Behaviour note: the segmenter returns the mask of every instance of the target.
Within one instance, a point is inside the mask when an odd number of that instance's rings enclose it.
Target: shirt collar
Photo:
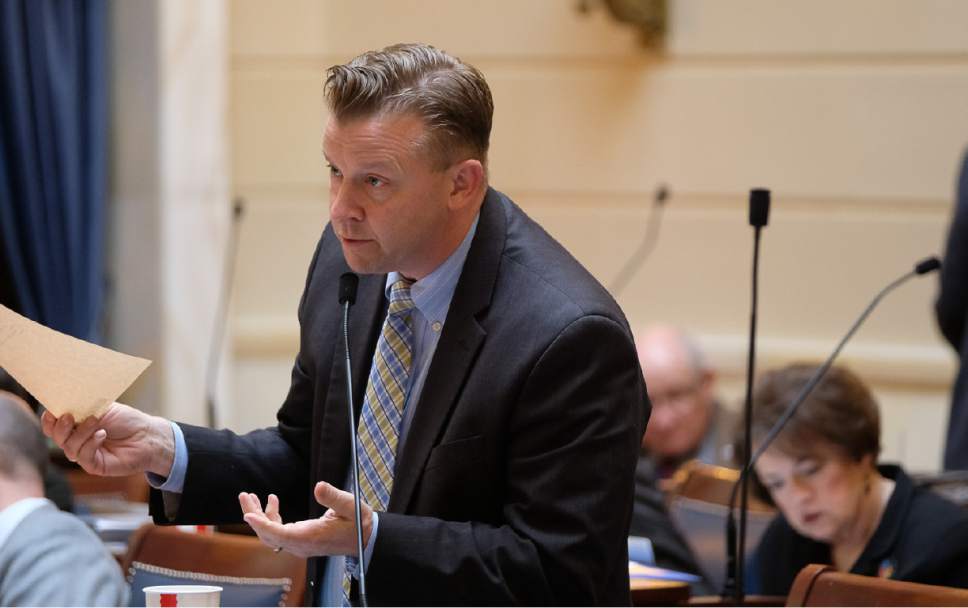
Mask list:
[[[460,245],[446,260],[427,276],[415,282],[411,288],[411,296],[415,306],[429,323],[443,323],[446,317],[447,312],[477,227],[480,215],[478,214]],[[399,272],[393,271],[388,274],[385,287],[385,295],[389,299],[392,285],[403,277]]]

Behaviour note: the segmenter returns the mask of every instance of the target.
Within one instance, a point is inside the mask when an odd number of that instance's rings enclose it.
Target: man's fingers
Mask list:
[[[279,513],[279,502],[278,497],[274,494],[269,494],[265,511],[266,516],[271,520],[278,523],[281,523],[281,517]]]
[[[72,414],[65,414],[56,420],[56,423],[54,424],[52,437],[57,444],[61,447],[67,441],[74,429],[74,420]]]
[[[41,423],[42,429],[45,435],[53,439],[54,430],[57,420],[58,419],[49,412],[45,410],[41,417]]]
[[[79,452],[81,448],[91,437],[94,432],[98,430],[99,420],[93,417],[89,417],[75,427],[73,431],[62,445],[63,450],[66,456],[72,460],[77,461]]]
[[[253,513],[262,514],[262,508],[261,503],[256,495],[251,493],[243,492],[239,496],[239,500],[244,514]]]
[[[77,462],[87,471],[93,473],[98,473],[95,458],[96,452],[103,444],[107,436],[107,432],[103,429],[98,429],[79,449],[76,455]]]
[[[259,512],[249,512],[244,514],[243,518],[246,523],[250,525],[260,539],[266,544],[274,548],[280,547],[285,545],[287,536],[285,525],[271,520],[261,511]]]
[[[314,491],[315,497],[320,505],[330,508],[339,516],[351,519],[355,517],[355,511],[353,494],[340,490],[328,483],[324,482],[320,482],[316,484]]]

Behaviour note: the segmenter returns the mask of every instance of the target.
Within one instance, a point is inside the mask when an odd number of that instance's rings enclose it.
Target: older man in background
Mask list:
[[[128,591],[117,563],[94,533],[77,518],[61,511],[44,496],[44,474],[48,459],[47,445],[38,421],[25,402],[11,393],[0,391],[0,606],[126,606]]]
[[[637,341],[638,353],[653,408],[652,415],[642,441],[642,447],[654,461],[657,474],[662,478],[668,478],[687,460],[696,459],[709,464],[731,465],[733,460],[733,436],[736,424],[736,415],[720,405],[715,396],[716,375],[703,354],[691,337],[681,330],[670,326],[660,325],[646,330]]]

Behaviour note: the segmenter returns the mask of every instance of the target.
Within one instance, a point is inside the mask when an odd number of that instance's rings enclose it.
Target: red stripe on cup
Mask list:
[[[177,594],[173,593],[160,593],[160,606],[167,608],[176,608],[178,605],[177,598]]]

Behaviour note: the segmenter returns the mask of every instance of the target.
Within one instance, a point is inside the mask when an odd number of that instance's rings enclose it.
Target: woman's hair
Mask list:
[[[813,456],[826,445],[835,447],[852,460],[859,461],[869,454],[875,462],[880,451],[880,424],[878,406],[869,389],[856,375],[844,367],[833,366],[827,372],[785,426],[772,445],[785,454],[798,457]],[[758,445],[819,367],[812,364],[794,364],[765,373],[754,389],[753,427],[753,446]]]
[[[482,74],[475,68],[444,52],[426,44],[397,44],[378,51],[367,52],[346,63],[329,68],[325,89],[326,99],[335,118],[340,121],[374,117],[386,114],[412,114],[424,120],[428,136],[425,144],[432,160],[442,169],[456,161],[459,154],[478,159],[485,167],[493,114],[493,102],[490,90]]]

